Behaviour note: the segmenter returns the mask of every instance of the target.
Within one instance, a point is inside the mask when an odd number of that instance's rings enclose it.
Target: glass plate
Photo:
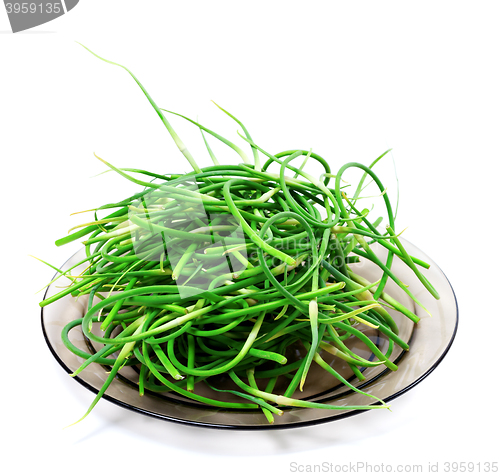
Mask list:
[[[355,386],[387,402],[392,400],[412,388],[433,371],[447,353],[454,339],[458,324],[458,308],[454,292],[445,275],[431,259],[409,242],[402,240],[409,254],[424,260],[432,266],[427,270],[420,268],[442,297],[436,301],[425,289],[407,266],[395,257],[392,268],[396,275],[406,284],[432,315],[415,306],[405,293],[390,280],[387,284],[386,291],[405,305],[422,319],[416,325],[400,313],[389,310],[399,327],[401,337],[410,344],[410,351],[404,352],[396,344],[390,359],[398,364],[398,371],[391,371],[381,366],[367,368],[363,373],[366,379],[361,383],[341,361],[324,352],[323,357]],[[153,417],[178,423],[216,428],[253,430],[291,428],[328,422],[357,414],[360,410],[334,410],[295,408],[285,408],[283,416],[276,416],[274,424],[269,424],[260,410],[248,411],[215,408],[187,400],[180,396],[169,393],[161,395],[149,392],[140,397],[137,387],[137,371],[126,366],[110,385],[103,398],[128,409]],[[74,372],[84,360],[68,350],[61,340],[61,331],[66,324],[83,316],[86,305],[85,299],[75,300],[70,295],[42,309],[42,327],[45,339],[54,357],[68,373]],[[313,363],[303,392],[295,394],[294,397],[341,406],[354,405],[371,405],[374,400],[349,390]],[[97,393],[106,379],[109,368],[96,364],[92,364],[74,378],[92,392]],[[380,271],[370,261],[363,261],[351,266],[354,271],[372,282],[380,278]],[[89,348],[80,330],[76,328],[69,333],[73,343],[88,352]],[[370,329],[370,337],[383,352],[387,343],[384,336]],[[220,400],[222,395],[232,398],[231,394],[214,392],[206,387],[194,390]],[[68,260],[61,269],[67,269],[84,257],[83,249]],[[62,278],[47,288],[45,299],[55,294],[61,285]],[[355,348],[358,354],[368,359],[373,357],[366,348]],[[386,249],[377,244],[373,249],[382,259],[386,254]]]

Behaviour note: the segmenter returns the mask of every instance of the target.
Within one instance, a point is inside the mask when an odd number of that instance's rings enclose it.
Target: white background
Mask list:
[[[306,464],[365,462],[372,464],[422,464],[426,472],[429,463],[498,461],[498,257],[500,82],[500,8],[497,2],[281,1],[168,1],[82,0],[74,10],[50,23],[13,35],[4,8],[0,6],[0,149],[2,196],[2,371],[1,398],[3,436],[1,465],[9,466],[8,475],[48,468],[52,474],[130,474],[141,469],[141,474],[191,474],[208,469],[221,474],[290,474],[291,463]],[[134,166],[161,172],[190,170],[134,81],[123,70],[97,60],[74,41],[81,42],[103,56],[126,65],[135,72],[159,105],[197,119],[237,141],[236,126],[210,103],[214,100],[244,121],[256,141],[271,152],[294,148],[312,149],[327,158],[334,170],[351,160],[368,164],[390,146],[389,176],[395,161],[401,189],[398,230],[435,260],[454,286],[460,309],[460,325],[454,345],[440,366],[413,390],[392,402],[392,412],[375,411],[316,427],[284,431],[248,432],[217,431],[166,423],[135,414],[102,400],[86,420],[66,430],[62,429],[83,414],[94,396],[64,373],[46,347],[39,323],[41,293],[35,294],[52,277],[53,271],[28,255],[60,265],[81,246],[77,243],[56,249],[53,242],[82,220],[69,214],[129,195],[135,188],[112,173],[91,178],[105,169],[93,152],[121,167]],[[178,120],[171,120],[202,166],[208,164],[197,130]],[[237,157],[220,149],[224,162],[237,163]]]

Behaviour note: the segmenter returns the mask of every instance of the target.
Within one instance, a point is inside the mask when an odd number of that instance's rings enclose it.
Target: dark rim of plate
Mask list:
[[[216,429],[243,430],[281,430],[297,428],[321,424],[343,419],[349,417],[366,412],[367,410],[353,410],[340,414],[326,417],[314,420],[305,420],[298,422],[286,423],[275,426],[267,423],[260,425],[236,425],[213,423],[199,422],[192,420],[188,420],[160,414],[136,407],[108,395],[104,394],[102,398],[117,405],[140,414],[162,420],[190,426],[205,427]],[[435,265],[442,272],[450,287],[455,301],[456,313],[457,311],[455,325],[451,338],[443,352],[430,368],[423,374],[404,388],[384,399],[385,402],[389,402],[402,395],[414,387],[434,371],[446,355],[454,341],[457,332],[459,320],[459,313],[458,304],[454,290],[449,280],[440,267]],[[44,324],[44,307],[41,310],[41,325],[43,334],[48,347],[56,360],[69,375],[73,372],[60,357],[50,343]],[[79,377],[75,375],[74,379],[93,393],[96,394],[100,391]],[[362,384],[359,388],[363,387],[387,374],[388,369],[367,382]],[[172,399],[172,403],[178,404],[183,403],[177,400]],[[398,356],[398,362],[402,357],[404,353]],[[63,266],[72,259],[70,256]],[[49,289],[44,293],[44,300]],[[227,409],[221,409],[222,412],[227,412]],[[121,377],[121,379],[126,381],[128,379]],[[410,339],[410,341],[413,337],[413,331]],[[309,398],[318,397],[316,395]],[[374,404],[373,407],[378,406]],[[345,393],[351,393],[351,391]]]

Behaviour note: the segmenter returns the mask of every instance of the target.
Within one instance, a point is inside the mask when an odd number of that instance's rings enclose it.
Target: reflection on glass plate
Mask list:
[[[453,290],[445,275],[431,259],[409,242],[402,240],[408,252],[430,264],[430,269],[422,271],[440,294],[441,299],[437,301],[428,293],[408,267],[398,259],[394,260],[393,269],[395,273],[424,305],[431,315],[414,305],[405,292],[389,281],[386,290],[421,318],[417,325],[396,311],[389,310],[398,325],[401,338],[410,344],[410,350],[406,352],[395,346],[390,359],[398,365],[398,371],[391,371],[381,366],[367,368],[363,373],[366,379],[361,383],[340,360],[326,353],[322,356],[355,386],[387,402],[392,400],[413,387],[428,375],[440,362],[452,344],[458,324],[458,308]],[[209,407],[170,393],[160,395],[149,392],[140,397],[137,388],[138,374],[134,368],[125,367],[109,387],[103,398],[128,409],[154,417],[179,423],[217,428],[238,429],[280,429],[318,424],[350,416],[361,411],[288,408],[270,426],[260,410],[246,411]],[[75,355],[66,348],[61,339],[61,331],[66,324],[84,315],[86,302],[67,296],[42,309],[42,328],[47,343],[55,358],[69,374],[73,372],[83,363],[84,359]],[[309,373],[304,392],[297,392],[294,397],[341,406],[373,404],[373,399],[349,390],[330,375],[314,366]],[[96,394],[107,378],[107,368],[97,364],[91,364],[74,379]],[[353,265],[354,271],[372,282],[379,278],[379,269],[366,261]],[[76,328],[71,331],[70,338],[75,344],[88,352],[88,346],[80,330]],[[385,352],[387,343],[383,335],[370,328],[368,334],[381,350]],[[220,400],[221,395],[204,386],[194,390]],[[66,269],[78,262],[82,256],[83,250],[70,258],[61,269]],[[57,281],[47,289],[46,298],[56,293],[61,281]],[[368,359],[373,357],[367,349],[355,348],[357,354]],[[379,256],[384,257],[384,248],[374,248]],[[223,379],[218,382],[218,387],[224,384]]]

